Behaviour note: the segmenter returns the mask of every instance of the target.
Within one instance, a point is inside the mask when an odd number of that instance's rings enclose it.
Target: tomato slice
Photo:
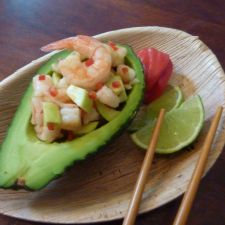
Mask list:
[[[147,48],[140,50],[137,54],[141,61],[143,65],[145,74],[146,87],[145,100],[144,102],[147,104],[162,94],[167,84],[172,72],[172,63],[170,59],[168,54],[161,52],[154,48]]]
[[[147,72],[147,67],[149,59],[148,56],[148,51],[147,49],[144,49],[140,50],[137,54],[137,55],[141,61],[144,69],[145,76],[148,74],[146,74]]]
[[[150,80],[149,88],[152,88],[156,83],[167,66],[169,62],[169,57],[168,55],[157,50],[153,48],[149,49],[148,50],[149,63],[148,66],[148,80]]]
[[[140,51],[137,54],[141,60],[144,67],[146,77],[147,85],[148,89],[151,89],[155,84],[158,80],[162,72],[164,71],[168,64],[170,60],[169,57],[169,55],[165,53],[163,53],[154,48],[149,48],[147,49],[143,49]]]
[[[143,102],[147,104],[153,101],[162,95],[165,90],[172,73],[173,67],[171,60],[168,64],[167,68],[164,70],[160,76],[160,77],[156,84],[152,87],[150,91],[146,91],[145,97]]]

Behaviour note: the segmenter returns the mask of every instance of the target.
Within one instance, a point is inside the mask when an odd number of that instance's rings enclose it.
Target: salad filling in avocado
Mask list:
[[[16,186],[20,186],[34,190],[41,189],[52,180],[63,173],[67,167],[71,166],[75,162],[86,158],[89,154],[93,153],[106,144],[126,126],[133,117],[142,100],[144,88],[144,77],[141,63],[133,52],[130,47],[123,45],[117,45],[111,42],[104,44],[91,37],[83,36],[66,39],[45,46],[42,50],[66,49],[52,56],[49,61],[39,69],[33,79],[32,83],[26,92],[19,106],[0,150],[0,187],[8,188]]]
[[[77,133],[81,133],[85,126],[94,121],[101,121],[103,120],[110,121],[115,118],[121,110],[121,104],[127,100],[128,89],[132,89],[133,85],[139,81],[136,77],[136,73],[134,69],[125,64],[125,58],[127,54],[127,48],[117,45],[111,42],[105,44],[91,37],[85,36],[76,36],[78,37],[64,39],[50,44],[42,48],[44,51],[48,51],[66,48],[72,52],[69,55],[53,64],[51,70],[52,74],[44,73],[38,74],[33,78],[32,113],[31,123],[33,124],[37,137],[41,140],[47,142],[51,142],[68,139],[75,139]],[[100,126],[105,123],[99,123]]]

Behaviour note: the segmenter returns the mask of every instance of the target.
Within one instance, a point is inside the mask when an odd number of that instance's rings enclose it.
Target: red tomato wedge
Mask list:
[[[152,48],[146,48],[141,50],[137,53],[137,54],[141,61],[143,65],[145,74],[146,88],[144,103],[148,104],[149,103],[160,96],[166,88],[167,84],[172,72],[173,66],[168,54],[161,52],[156,49]]]
[[[155,85],[152,88],[149,92],[149,95],[146,93],[144,101],[147,104],[153,101],[162,95],[165,89],[168,84],[168,82],[172,73],[172,71],[173,67],[171,62],[170,61],[167,67],[164,72],[160,75],[159,79]]]

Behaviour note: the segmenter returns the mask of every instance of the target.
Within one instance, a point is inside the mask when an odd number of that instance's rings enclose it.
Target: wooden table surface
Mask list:
[[[201,0],[197,1],[185,0],[132,0],[128,1],[116,0],[63,0],[0,0],[0,80],[5,78],[17,69],[43,54],[39,49],[43,45],[52,41],[77,34],[83,34],[92,35],[116,29],[128,27],[156,25],[175,28],[183,30],[200,37],[213,51],[217,56],[224,69],[225,67],[225,0]],[[211,170],[203,180],[189,218],[187,225],[225,225],[225,172],[224,168],[225,160],[225,152],[223,152],[219,159]],[[138,217],[136,224],[141,225],[148,224],[167,225],[171,224],[180,202],[181,197],[172,202],[151,212],[142,215]],[[38,223],[23,221],[0,215],[0,225],[33,225]],[[106,225],[119,225],[122,221],[113,221],[115,222],[103,223]]]

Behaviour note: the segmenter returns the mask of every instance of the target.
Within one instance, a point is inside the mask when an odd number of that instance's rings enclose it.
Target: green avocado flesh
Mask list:
[[[51,102],[43,102],[43,113],[44,119],[43,117],[44,123],[46,126],[48,123],[52,123],[59,124],[61,123],[61,118],[59,108],[57,105]]]
[[[76,135],[81,135],[91,132],[96,129],[96,126],[97,128],[99,122],[97,121],[93,122],[88,123],[90,124],[83,125],[81,129],[73,133]]]
[[[118,111],[107,106],[99,102],[96,102],[96,106],[97,110],[100,114],[105,120],[110,121],[114,119],[114,118],[120,114],[120,111]]]
[[[75,85],[70,85],[67,90],[67,94],[72,100],[75,103],[81,108],[85,111],[90,113],[93,107],[93,100],[89,98],[88,93],[88,91],[82,88],[74,86]]]
[[[122,128],[124,128],[133,117],[143,97],[144,83],[144,77],[141,63],[133,52],[129,46],[123,46],[127,48],[128,53],[126,59],[130,66],[133,67],[136,72],[139,83],[135,84],[128,96],[127,101],[117,117],[99,128],[98,128],[93,131],[71,141],[48,143],[43,142],[38,139],[30,122],[31,116],[32,85],[30,85],[23,97],[11,124],[9,128],[5,139],[1,146],[0,153],[0,187],[7,188],[11,188],[22,183],[24,188],[35,190],[41,189],[45,186],[52,180],[63,173],[66,168],[74,164],[74,162],[85,159],[90,153],[94,153],[101,147],[108,143]],[[61,51],[50,58],[50,60],[41,67],[37,72],[37,74],[52,74],[51,65],[61,58],[65,58],[71,52],[67,51]]]

